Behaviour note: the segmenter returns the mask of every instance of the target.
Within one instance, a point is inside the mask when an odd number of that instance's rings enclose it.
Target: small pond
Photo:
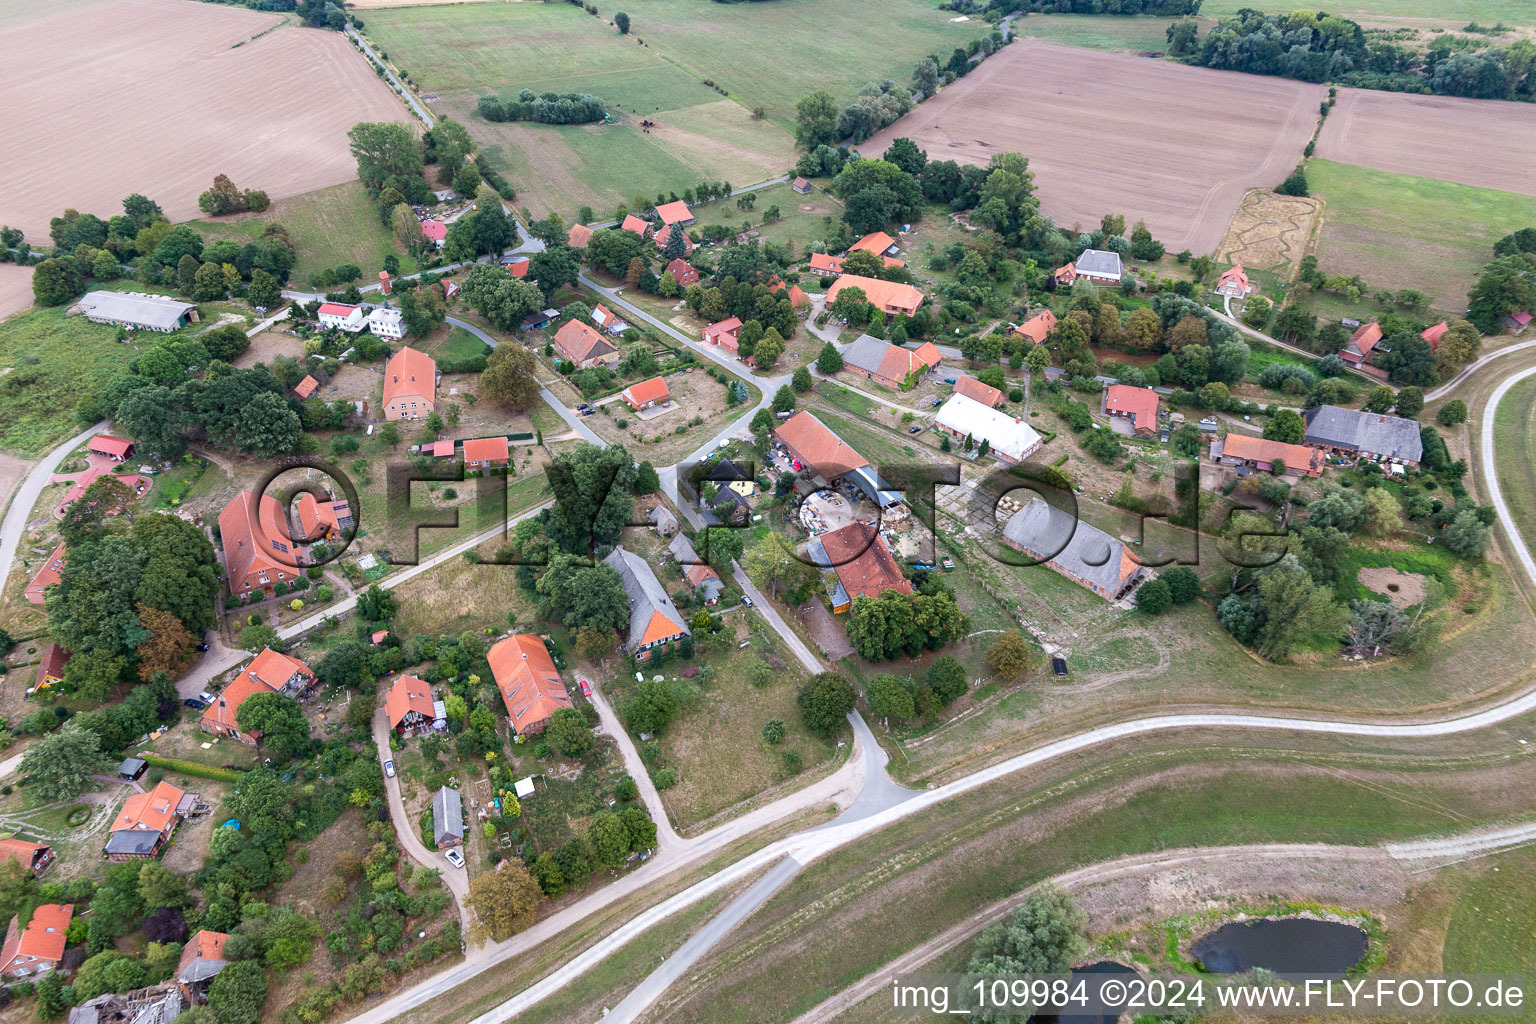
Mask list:
[[[1192,947],[1192,955],[1206,969],[1215,973],[1239,973],[1261,967],[1277,973],[1343,973],[1356,965],[1365,954],[1369,943],[1366,932],[1355,925],[1305,918],[1286,918],[1229,923],[1197,940]]]
[[[1030,1019],[1030,1024],[1115,1024],[1119,1016],[1113,1013],[1106,1015],[1068,1013],[1059,1015],[1051,1014],[1035,1014]],[[1071,972],[1074,978],[1089,978],[1090,992],[1096,976],[1116,975],[1124,977],[1134,977],[1136,973],[1131,967],[1111,961],[1102,961],[1076,968]]]

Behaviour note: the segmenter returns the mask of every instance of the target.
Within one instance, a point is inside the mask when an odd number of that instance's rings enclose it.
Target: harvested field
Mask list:
[[[1282,196],[1266,189],[1256,189],[1247,194],[1239,206],[1218,251],[1218,260],[1225,263],[1240,264],[1250,269],[1267,270],[1288,281],[1305,252],[1319,206],[1317,199]]]
[[[1439,179],[1508,192],[1536,195],[1536,104],[1342,89],[1332,114],[1325,120],[1316,151],[1321,158],[1385,171]]]
[[[122,197],[137,191],[157,200],[174,222],[198,216],[196,199],[218,173],[228,174],[239,186],[263,189],[275,200],[354,178],[355,164],[348,150],[346,130],[361,120],[404,120],[404,107],[340,33],[280,25],[282,17],[229,7],[164,0],[100,0],[0,28],[0,48],[28,59],[10,61],[0,75],[0,88],[11,111],[0,175],[8,184],[0,198],[0,221],[20,227],[35,244],[48,239],[48,220],[68,206],[106,217],[119,212]],[[281,97],[252,103],[253,82],[282,82]],[[305,97],[325,97],[325,102],[302,102]]]
[[[269,329],[251,339],[250,347],[233,361],[233,365],[242,368],[248,368],[259,363],[270,364],[276,356],[286,356],[298,359],[304,358],[303,339],[289,335],[278,329]]]
[[[33,301],[31,285],[32,269],[7,263],[0,265],[0,321],[29,307]]]
[[[1095,223],[1106,213],[1124,213],[1130,222],[1141,218],[1169,250],[1214,251],[1246,190],[1274,185],[1296,164],[1314,125],[1317,107],[1326,94],[1324,87],[1280,79],[1209,70],[1025,40],[1007,47],[961,81],[872,138],[860,150],[867,155],[882,154],[896,137],[910,137],[934,159],[984,165],[994,152],[1019,151],[1029,156],[1045,213],[1064,226]]]
[[[1388,598],[1389,602],[1399,609],[1405,609],[1422,602],[1424,598],[1423,575],[1403,572],[1392,568],[1359,568],[1357,575],[1358,581],[1368,589]]]

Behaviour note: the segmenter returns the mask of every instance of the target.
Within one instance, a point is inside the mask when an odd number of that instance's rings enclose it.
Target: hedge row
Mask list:
[[[234,782],[241,778],[242,772],[220,767],[210,766],[186,760],[162,757],[158,755],[145,753],[135,755],[151,766],[176,771],[189,776],[200,777],[221,781]]]

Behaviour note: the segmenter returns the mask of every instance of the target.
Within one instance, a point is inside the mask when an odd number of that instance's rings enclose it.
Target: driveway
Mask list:
[[[53,474],[52,470],[63,458],[96,434],[105,430],[109,425],[109,421],[102,421],[66,441],[41,458],[24,479],[12,497],[0,529],[0,582],[8,579],[20,540],[24,534],[30,513]]]
[[[598,713],[603,731],[613,738],[621,753],[626,769],[637,784],[640,795],[658,831],[658,854],[673,852],[682,841],[671,824],[664,805],[629,734],[599,689],[594,684],[593,691],[588,698]]]
[[[462,869],[449,864],[441,852],[428,849],[421,839],[415,823],[407,817],[402,800],[398,777],[385,776],[386,793],[391,817],[398,840],[403,850],[421,866],[440,870],[444,881],[457,903],[466,942],[470,933],[469,896],[469,883],[467,867]],[[389,743],[389,731],[385,709],[381,705],[373,716],[372,729],[380,764],[393,758]]]

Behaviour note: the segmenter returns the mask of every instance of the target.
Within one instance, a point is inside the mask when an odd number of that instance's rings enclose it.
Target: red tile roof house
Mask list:
[[[850,246],[847,252],[867,251],[877,255],[893,255],[896,251],[895,241],[883,231],[877,231],[864,236]]]
[[[868,466],[867,460],[845,443],[810,412],[802,410],[777,427],[774,434],[793,460],[798,463],[819,486],[825,486],[855,470]]]
[[[54,686],[63,681],[65,667],[73,655],[55,643],[51,643],[40,662],[39,669],[33,687],[28,691],[27,697]]]
[[[886,590],[894,590],[903,594],[911,594],[913,589],[878,532],[861,523],[854,523],[813,538],[807,546],[812,562],[832,568],[837,583],[827,588],[834,615],[848,611],[854,598],[861,596],[877,598]]]
[[[856,376],[860,376],[889,388],[904,391],[938,365],[942,357],[937,347],[930,343],[925,343],[917,349],[908,349],[868,335],[862,335],[843,350],[843,369]]]
[[[957,379],[952,393],[964,396],[990,408],[996,408],[1004,403],[1005,397],[1003,392],[970,376],[962,376]]]
[[[776,295],[783,291],[790,300],[793,308],[798,310],[810,304],[809,296],[797,285],[789,285],[785,293],[785,283],[775,276],[768,282],[768,287],[771,293]]]
[[[824,253],[811,253],[808,271],[815,276],[838,278],[843,272],[843,258]]]
[[[707,343],[723,347],[734,354],[738,352],[738,334],[743,325],[739,317],[733,317],[709,325],[703,329],[703,340]]]
[[[435,459],[450,459],[454,457],[458,443],[452,439],[445,439],[422,445],[421,451]]]
[[[673,226],[667,225],[659,229],[653,237],[657,248],[665,248],[670,238]],[[695,247],[692,241],[680,226],[677,230],[683,233],[684,253],[692,253]]]
[[[1512,313],[1502,319],[1503,325],[1513,334],[1520,334],[1529,326],[1533,318],[1530,312],[1521,311]]]
[[[1448,322],[1443,321],[1421,332],[1421,336],[1431,344],[1432,350],[1437,348],[1444,335],[1448,332],[1449,328]]]
[[[1246,273],[1241,265],[1235,265],[1222,273],[1215,288],[1216,293],[1234,298],[1244,298],[1257,289],[1250,282]]]
[[[436,247],[441,248],[446,240],[447,226],[444,222],[429,219],[421,222],[422,234]]]
[[[222,971],[228,963],[225,957],[225,944],[229,938],[228,934],[206,930],[200,930],[189,938],[182,952],[175,977],[189,1003],[198,1003],[204,1001],[206,989],[212,978]]]
[[[614,335],[622,334],[628,326],[623,320],[599,302],[593,309],[591,315],[594,324],[607,334]]]
[[[500,641],[491,648],[486,657],[514,730],[519,735],[542,733],[554,711],[573,706],[568,693],[544,643],[539,637],[529,634],[518,634]]]
[[[25,840],[12,838],[0,840],[0,863],[14,860],[35,876],[40,876],[54,860],[54,853],[51,847],[46,844],[30,842]]]
[[[577,224],[570,228],[568,234],[568,243],[574,248],[585,248],[589,243],[592,233],[592,229],[583,225]]]
[[[1368,360],[1373,350],[1383,338],[1383,332],[1378,322],[1374,322],[1360,326],[1355,330],[1345,345],[1338,353],[1341,359],[1355,366],[1360,366]]]
[[[577,369],[587,369],[601,364],[615,370],[619,361],[619,353],[616,347],[591,326],[576,320],[570,320],[557,331],[553,343],[556,354],[563,360],[574,364]]]
[[[1037,345],[1044,342],[1057,323],[1058,319],[1050,309],[1043,309],[1020,325],[1012,329],[1011,334],[1027,338]]]
[[[230,594],[245,599],[258,595],[268,596],[277,582],[291,582],[299,572],[297,550],[286,514],[276,499],[269,495],[242,491],[224,507],[219,516],[218,526]]]
[[[698,270],[693,267],[681,258],[676,258],[666,265],[664,273],[671,273],[679,285],[685,288],[700,281],[701,276]]]
[[[1321,476],[1325,461],[1324,453],[1316,448],[1270,440],[1230,432],[1223,441],[1214,442],[1210,451],[1213,461],[1252,468],[1272,473],[1275,461],[1281,462],[1287,474],[1315,478]]]
[[[642,238],[649,237],[651,226],[649,222],[637,216],[631,214],[626,216],[620,226],[621,230],[634,232]]]
[[[401,675],[386,693],[385,705],[386,715],[390,729],[408,734],[412,731],[430,727],[435,718],[433,703],[429,685],[419,678],[408,675]]]
[[[508,272],[513,278],[525,279],[530,268],[530,259],[525,256],[512,256],[505,258],[502,262]]]
[[[812,185],[810,181],[803,177],[796,177],[792,183],[792,189],[799,194],[809,194],[812,190]]]
[[[464,463],[466,470],[482,472],[506,468],[511,460],[508,439],[504,436],[486,438],[468,439],[463,442]]]
[[[61,542],[51,554],[29,583],[25,591],[26,600],[35,605],[43,605],[45,598],[46,588],[59,582],[65,565],[66,545]]]
[[[147,793],[137,793],[128,798],[110,828],[110,835],[104,850],[106,858],[114,862],[152,858],[160,852],[181,820],[186,817],[197,803],[197,798],[163,780]]]
[[[293,389],[295,395],[302,400],[307,399],[314,394],[319,385],[317,380],[313,376],[307,375]]]
[[[1151,436],[1157,431],[1159,397],[1156,391],[1146,388],[1115,384],[1106,388],[1101,399],[1101,412],[1111,416],[1129,418],[1136,436]]]
[[[685,202],[680,200],[657,206],[655,210],[658,219],[663,223],[669,226],[676,226],[687,227],[693,224],[695,219]]]
[[[427,354],[406,346],[391,356],[385,367],[382,402],[385,421],[413,420],[426,417],[434,410],[437,381],[437,367],[435,361]]]
[[[826,294],[828,305],[833,302],[845,288],[856,287],[863,291],[867,300],[888,317],[899,315],[913,316],[924,301],[923,293],[914,286],[896,282],[845,274],[832,284]]]
[[[73,915],[73,905],[46,904],[36,907],[25,930],[20,928],[18,915],[11,918],[0,954],[0,977],[19,979],[48,974],[59,968],[63,957],[67,931]]]
[[[366,324],[366,313],[360,305],[326,302],[318,308],[318,320],[323,328],[333,328],[355,334],[361,332]]]
[[[255,746],[260,735],[245,733],[240,729],[237,719],[239,706],[249,697],[256,693],[273,692],[295,697],[308,689],[315,681],[314,673],[305,663],[268,648],[259,653],[202,714],[199,725],[203,732],[236,740],[249,746]]]
[[[95,435],[88,444],[88,449],[93,452],[107,456],[114,462],[120,463],[125,461],[133,451],[134,442],[106,435]]]
[[[666,382],[662,377],[658,376],[631,385],[621,392],[621,397],[633,410],[638,411],[670,403],[670,392]]]
[[[302,540],[311,542],[338,537],[355,525],[347,500],[321,501],[308,492],[301,492],[295,502],[294,521],[291,525],[291,534],[295,540]]]

